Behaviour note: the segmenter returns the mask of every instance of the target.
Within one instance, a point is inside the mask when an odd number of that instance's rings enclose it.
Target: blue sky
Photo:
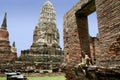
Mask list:
[[[19,55],[21,50],[24,50],[29,49],[32,43],[33,39],[33,31],[38,22],[39,17],[40,13],[40,8],[41,10],[42,6],[47,0],[0,0],[0,26],[1,26],[5,11],[6,13],[7,11],[7,23],[8,27],[10,44],[14,41],[16,42],[16,44],[18,55]],[[53,3],[56,13],[57,26],[59,30],[60,36],[60,45],[63,49],[63,18],[64,14],[72,8],[76,3],[80,1],[81,0],[49,0]],[[95,12],[89,16],[88,15],[89,24],[88,22],[90,30],[89,31],[91,36],[96,36],[97,31],[98,33],[97,24],[96,14]]]

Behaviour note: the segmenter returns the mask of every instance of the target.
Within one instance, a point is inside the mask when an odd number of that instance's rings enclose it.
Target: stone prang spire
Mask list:
[[[16,53],[17,50],[15,46],[15,41],[14,41],[11,48],[11,52]]]
[[[45,45],[50,46],[55,45],[59,46],[59,35],[58,30],[56,26],[56,14],[52,3],[48,0],[49,1],[47,1],[44,3],[40,13],[40,17],[38,21],[38,23],[34,31],[33,42],[32,46],[31,47],[32,49],[36,47],[34,46],[41,46]]]
[[[5,14],[2,25],[1,24],[1,29],[7,29],[7,13],[5,13]]]
[[[12,47],[15,47],[15,40],[12,45]]]
[[[38,22],[38,23],[35,28],[34,30],[33,41],[32,45],[31,45],[30,49],[24,50],[21,51],[20,61],[21,59],[24,62],[28,62],[34,66],[33,62],[37,63],[38,65],[34,67],[34,69],[38,69],[39,66],[39,70],[50,70],[54,68],[59,68],[61,63],[63,62],[63,55],[64,55],[62,50],[59,45],[59,35],[58,30],[56,26],[56,16],[54,8],[51,2],[50,1],[46,1],[43,5],[41,10],[40,15]],[[57,64],[54,64],[55,63]]]

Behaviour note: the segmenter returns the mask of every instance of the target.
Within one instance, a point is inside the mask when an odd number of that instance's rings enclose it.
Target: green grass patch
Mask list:
[[[4,77],[0,77],[0,80],[6,80],[6,78]]]
[[[47,77],[30,77],[27,79],[32,80],[65,80],[65,77],[63,76],[57,76],[51,77],[45,76]]]
[[[51,77],[45,76],[47,77],[28,77],[28,80],[65,80],[65,77],[63,76],[55,76]],[[6,80],[6,78],[4,77],[0,77],[0,80]]]

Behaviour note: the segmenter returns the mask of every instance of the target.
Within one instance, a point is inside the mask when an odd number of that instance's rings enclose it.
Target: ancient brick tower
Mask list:
[[[9,32],[7,30],[7,15],[5,12],[5,14],[2,25],[1,24],[0,33],[0,62],[10,62],[14,60],[15,60],[15,59],[17,56],[16,51],[14,52],[11,51],[12,48],[11,48],[9,40]],[[15,47],[15,49],[16,49],[16,48]]]
[[[35,64],[31,66],[38,69],[50,69],[59,68],[60,65],[63,59],[63,53],[59,45],[59,35],[58,30],[56,26],[56,16],[54,8],[51,2],[50,1],[46,1],[43,5],[42,10],[41,8],[40,18],[39,18],[37,26],[35,28],[33,38],[33,42],[30,49],[21,51],[21,55],[20,59],[26,62],[29,62],[31,64]]]
[[[32,50],[40,49],[44,46],[43,45],[51,46],[54,45],[59,46],[59,36],[58,30],[56,26],[56,16],[54,8],[51,2],[49,1],[48,1],[45,3],[44,4],[41,10],[40,17],[40,18],[36,27],[34,31],[33,42],[32,46],[31,47]],[[57,47],[59,48],[61,47]]]

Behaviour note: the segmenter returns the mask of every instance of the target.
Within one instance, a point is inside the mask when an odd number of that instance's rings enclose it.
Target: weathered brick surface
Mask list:
[[[9,34],[8,31],[1,29],[0,32],[1,33],[0,36],[0,40],[4,40],[8,41],[9,39],[8,38]]]
[[[102,53],[105,53],[103,54],[107,53],[109,47],[111,42],[115,40],[116,38],[116,36],[120,35],[120,1],[118,0],[115,1],[111,0],[96,0],[96,7],[97,7],[96,9],[98,20],[99,29],[100,33],[100,39],[102,43],[101,45]]]
[[[81,54],[80,56],[81,50],[81,44],[80,46],[81,43],[79,38],[80,36],[79,35],[79,31],[78,27],[76,23],[76,15],[75,14],[78,9],[82,7],[80,6],[88,1],[83,0],[85,1],[81,2],[79,2],[76,6],[72,7],[74,8],[72,9],[67,13],[66,14],[64,17],[64,53],[66,58],[67,54],[70,56],[69,61],[72,62],[79,63],[80,61],[80,60]]]
[[[120,34],[120,0],[84,0],[80,0],[72,9],[65,14],[64,19],[64,49],[65,59],[65,63],[68,63],[67,66],[73,65],[71,66],[77,65],[80,61],[81,55],[81,51],[86,51],[90,57],[97,60],[97,65],[107,66],[108,67],[118,65],[120,64],[119,59],[120,61],[120,56],[118,53],[117,55],[113,54],[109,54],[109,49],[111,45],[111,43],[115,41],[117,36],[119,36]],[[93,12],[96,11],[97,15],[98,23],[99,35],[100,33],[99,39],[95,38],[91,41],[91,40],[89,37],[88,31],[88,27],[87,16]]]
[[[81,1],[69,11],[65,14],[64,19],[64,49],[65,57],[68,52],[69,54],[70,61],[75,61],[79,62],[80,61],[81,53],[82,50],[87,51],[89,55],[92,56],[89,54],[90,52],[89,40],[88,31],[88,26],[86,17],[91,13],[89,12],[95,11],[94,8],[95,5],[97,14],[98,21],[98,25],[100,37],[99,40],[99,45],[95,45],[95,47],[101,47],[95,50],[99,52],[96,52],[97,57],[100,57],[96,59],[99,61],[100,61],[108,56],[109,54],[108,53],[110,45],[116,38],[119,34],[120,35],[120,2],[119,0],[115,1],[111,0],[96,0],[94,5],[90,4],[92,5],[86,4],[88,3],[89,3],[89,0],[83,0]],[[85,6],[87,5],[85,4],[89,5],[89,7],[84,9],[84,5]],[[91,0],[93,1],[95,0]],[[97,44],[96,42],[95,44]],[[107,53],[108,55],[106,55]],[[90,7],[91,6],[93,7]]]

